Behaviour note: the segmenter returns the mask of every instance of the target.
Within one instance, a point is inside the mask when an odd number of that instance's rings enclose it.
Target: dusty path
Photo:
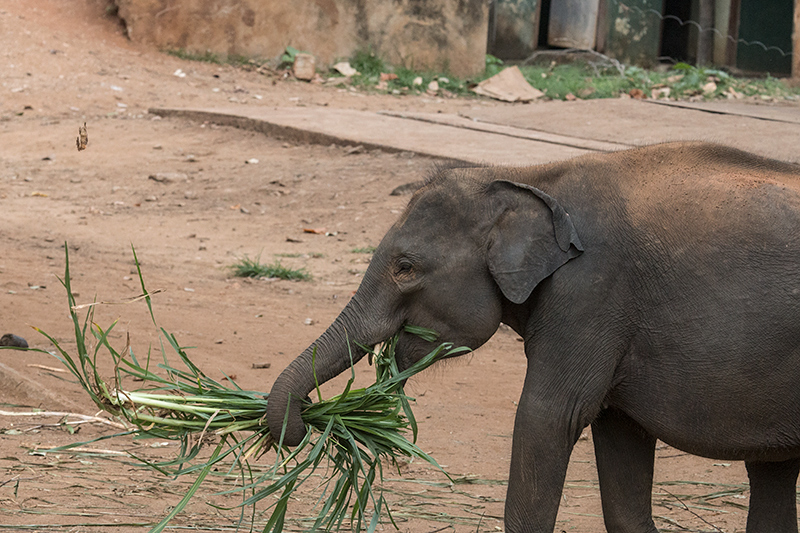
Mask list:
[[[434,161],[410,154],[287,143],[252,132],[177,119],[158,119],[145,111],[151,107],[207,107],[236,105],[328,107],[371,111],[384,110],[475,116],[512,109],[486,100],[370,95],[281,80],[224,66],[183,61],[129,44],[114,21],[102,18],[102,2],[74,0],[7,0],[0,5],[0,206],[0,329],[23,335],[37,348],[51,347],[27,326],[36,325],[72,347],[65,295],[57,278],[64,275],[64,241],[69,242],[73,283],[81,302],[119,300],[139,293],[130,248],[136,246],[149,289],[165,289],[153,299],[157,320],[189,347],[194,361],[214,378],[231,375],[245,389],[268,390],[280,370],[330,323],[358,285],[370,256],[357,250],[376,245],[407,199],[388,195],[398,185],[422,178]],[[405,468],[394,506],[403,532],[500,530],[514,412],[525,364],[521,343],[512,332],[502,328],[491,342],[475,354],[418,376],[409,389],[417,398],[421,445],[457,476],[468,476],[475,482],[442,489],[420,483],[443,478],[418,464]],[[113,432],[107,427],[83,425],[77,435],[40,424],[59,420],[0,415],[0,526],[69,531],[108,530],[99,524],[116,525],[115,531],[140,531],[178,501],[187,485],[109,459],[109,454],[77,455],[30,452]],[[658,450],[654,511],[664,529],[743,531],[747,491],[743,466],[695,458],[664,446]],[[589,435],[577,445],[558,524],[565,531],[599,531],[602,525]],[[1,362],[91,415],[96,409],[64,374],[42,368],[59,366],[49,355],[1,352]],[[96,320],[104,326],[120,319],[113,342],[123,345],[126,331],[139,354],[157,339],[143,306],[99,306]],[[259,256],[311,272],[313,282],[232,280],[227,267],[238,258]],[[239,515],[205,506],[214,491],[234,482],[217,479],[175,523],[212,531],[230,527]],[[134,444],[124,439],[92,445],[111,451],[130,449],[150,457],[170,457],[175,445]],[[24,392],[0,391],[1,410],[31,402]],[[86,121],[90,140],[86,151],[75,150],[76,129]],[[590,138],[613,141],[613,135],[593,125]],[[364,363],[358,365],[359,380],[370,381],[372,370]],[[334,236],[305,233],[303,228],[324,228]],[[341,380],[324,387],[327,394],[341,389]],[[270,369],[252,370],[252,363],[271,362]]]

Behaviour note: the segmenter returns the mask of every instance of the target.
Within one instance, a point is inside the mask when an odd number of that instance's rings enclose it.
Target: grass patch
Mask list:
[[[524,76],[531,85],[544,92],[547,97],[561,100],[577,98],[585,99],[612,98],[638,90],[637,96],[649,98],[668,98],[674,100],[698,99],[705,100],[753,97],[765,99],[794,99],[800,95],[800,90],[789,86],[781,80],[769,76],[758,79],[736,77],[722,70],[697,67],[683,63],[679,63],[666,70],[647,70],[639,67],[607,64],[600,65],[583,62],[576,62],[567,64],[534,65],[521,67]],[[499,69],[499,65],[494,63],[486,72]]]
[[[226,64],[239,67],[251,67],[254,65],[258,66],[266,62],[240,55],[219,55],[207,50],[202,53],[191,52],[184,49],[166,49],[165,53],[183,60],[192,61],[196,61],[221,65]]]
[[[304,268],[298,269],[293,269],[282,265],[280,261],[276,261],[270,264],[261,263],[260,259],[260,255],[253,259],[246,255],[229,267],[236,277],[257,278],[275,278],[294,281],[309,281],[313,278]]]
[[[703,100],[751,98],[762,99],[800,99],[800,88],[793,88],[780,79],[769,76],[762,78],[742,78],[734,76],[721,69],[701,68],[684,63],[679,63],[667,69],[649,70],[634,66],[627,66],[602,57],[597,63],[581,60],[560,64],[554,61],[548,64],[521,66],[521,71],[531,85],[544,92],[547,98],[561,100],[605,98],[615,98],[625,94],[632,94],[636,97]],[[493,76],[508,66],[500,59],[487,54],[484,74],[472,80],[458,79],[445,73],[426,73],[388,65],[372,52],[363,51],[354,55],[349,63],[360,73],[349,80],[350,84],[360,88],[398,94],[416,94],[428,92],[429,83],[436,81],[439,88],[435,93],[441,96],[457,97],[474,96],[470,89],[473,84]],[[381,74],[394,74],[397,78],[381,81]]]
[[[269,395],[241,389],[231,379],[228,387],[206,376],[189,358],[175,336],[160,327],[161,364],[156,365],[150,350],[142,360],[135,356],[128,339],[123,350],[114,349],[109,338],[117,322],[104,329],[94,322],[95,304],[77,306],[72,289],[68,249],[65,245],[66,263],[63,284],[66,290],[77,350],[71,355],[53,337],[38,329],[56,348],[55,357],[64,364],[99,408],[132,424],[133,428],[115,436],[132,436],[136,439],[158,438],[181,441],[177,458],[157,463],[140,459],[143,464],[171,477],[190,475],[195,479],[180,502],[150,531],[160,533],[185,507],[210,473],[239,471],[239,487],[226,491],[241,494],[242,522],[245,508],[251,506],[256,517],[255,504],[268,502],[271,513],[263,532],[282,532],[293,493],[312,477],[321,495],[315,508],[317,515],[310,530],[337,530],[348,524],[352,530],[374,532],[384,517],[395,524],[383,492],[384,462],[396,466],[399,472],[398,459],[408,457],[421,459],[440,469],[436,461],[405,437],[409,432],[416,442],[417,426],[403,387],[407,379],[441,359],[469,351],[443,343],[410,368],[400,373],[394,357],[397,335],[370,353],[376,370],[375,384],[365,388],[353,388],[354,370],[342,394],[324,401],[317,387],[318,403],[307,403],[301,415],[309,430],[303,442],[292,451],[282,445],[282,434],[276,442],[264,421]],[[270,450],[276,452],[275,466],[265,471],[250,466],[250,460]],[[150,299],[134,250],[134,257],[143,294],[137,300],[146,302],[154,327],[156,323]],[[114,370],[111,377],[104,379],[98,364],[103,352]],[[434,342],[435,332],[406,326],[405,330]],[[123,378],[133,378],[144,386],[132,391],[122,389]],[[170,365],[166,349],[179,358],[182,368]],[[75,443],[49,451],[63,451],[89,443]],[[211,456],[199,458],[202,447],[211,446]],[[84,318],[78,315],[80,309],[87,309]]]
[[[169,55],[183,60],[192,61],[197,61],[215,64],[223,64],[224,62],[220,57],[220,56],[208,50],[202,54],[188,51],[184,49],[169,49],[164,51]]]
[[[743,78],[734,76],[721,69],[701,68],[681,62],[667,69],[649,70],[634,66],[627,66],[598,54],[598,62],[581,59],[562,64],[552,61],[548,64],[524,65],[520,67],[525,77],[532,86],[544,92],[547,98],[559,100],[613,98],[625,94],[649,98],[667,98],[673,100],[702,100],[747,98],[768,100],[787,99],[800,99],[800,88],[791,87],[781,79],[768,76],[761,78]],[[474,84],[492,76],[508,66],[501,60],[490,55],[486,55],[486,67],[483,74],[472,79],[460,79],[445,72],[423,72],[389,64],[371,50],[360,50],[349,59],[350,65],[359,72],[350,78],[342,77],[340,82],[363,90],[395,94],[428,94],[447,97],[477,97],[470,89]],[[288,69],[300,51],[288,46],[279,59],[267,61],[239,56],[220,56],[211,52],[195,53],[182,49],[165,52],[181,59],[219,64],[230,64],[248,70],[261,70],[267,63]],[[332,70],[328,75],[335,78],[341,75]]]
[[[428,72],[422,72],[402,67],[397,67],[389,65],[373,52],[368,50],[357,51],[349,62],[352,67],[357,70],[357,74],[348,79],[343,77],[342,82],[360,88],[368,90],[375,90],[397,94],[418,94],[428,92],[430,83],[435,81],[439,88],[436,92],[445,96],[468,96],[472,95],[468,87],[468,81],[458,79],[446,73]],[[390,79],[380,79],[388,74]]]
[[[376,248],[375,246],[367,246],[365,247],[358,247],[351,250],[351,253],[362,254],[371,254],[375,252]]]

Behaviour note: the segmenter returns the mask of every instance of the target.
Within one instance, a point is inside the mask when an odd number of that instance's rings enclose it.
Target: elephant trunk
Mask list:
[[[390,327],[365,327],[363,317],[368,316],[374,317],[376,314],[364,314],[354,297],[327,330],[284,369],[275,382],[270,393],[267,408],[266,419],[271,433],[276,440],[280,439],[285,419],[286,423],[283,438],[283,444],[291,446],[297,446],[305,437],[306,429],[301,417],[301,403],[315,387],[317,383],[322,384],[350,368],[350,366],[362,358],[365,353],[357,344],[368,346],[382,341],[393,333]]]

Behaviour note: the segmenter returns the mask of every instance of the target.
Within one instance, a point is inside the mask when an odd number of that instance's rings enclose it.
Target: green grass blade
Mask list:
[[[225,444],[225,438],[223,438],[217,446],[208,462],[182,499],[155,527],[150,530],[150,533],[160,533],[176,515],[182,511],[194,495],[206,477],[213,467]]]
[[[145,301],[148,308],[151,319],[153,324],[157,326],[152,307],[151,299],[150,294],[147,290],[145,286],[140,263],[137,256],[135,248],[131,243],[131,248],[133,255],[136,268],[142,292],[145,296]]]

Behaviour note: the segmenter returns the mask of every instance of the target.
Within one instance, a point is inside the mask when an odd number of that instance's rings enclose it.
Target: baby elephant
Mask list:
[[[655,532],[650,503],[656,438],[689,453],[717,459],[745,461],[751,487],[747,532],[797,532],[795,486],[800,468],[800,167],[707,143],[671,143],[523,168],[489,167],[441,170],[421,187],[380,244],[356,294],[325,333],[283,371],[270,394],[268,424],[278,436],[288,409],[285,443],[296,445],[305,434],[298,403],[313,389],[312,350],[316,348],[316,374],[321,383],[349,368],[348,339],[354,356],[364,353],[357,346],[377,344],[408,324],[434,329],[443,340],[477,349],[504,323],[524,338],[528,369],[516,416],[505,516],[507,532],[553,532],[571,450],[585,426],[592,427],[605,523],[608,532]],[[396,352],[400,369],[407,368],[433,347],[415,336],[402,334]]]

